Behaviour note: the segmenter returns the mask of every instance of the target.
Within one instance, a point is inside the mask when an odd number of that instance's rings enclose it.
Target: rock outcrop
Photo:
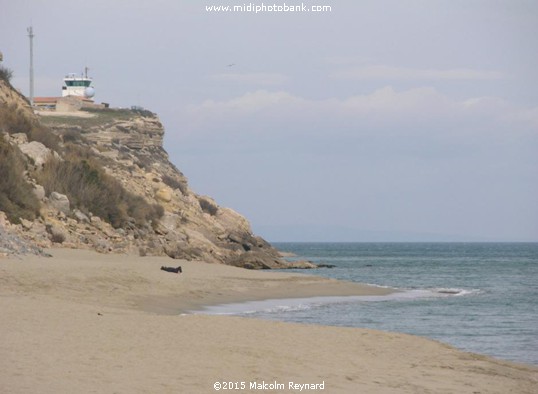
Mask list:
[[[243,216],[229,208],[222,207],[210,197],[197,195],[189,188],[187,178],[170,162],[163,145],[164,128],[156,115],[148,111],[107,109],[82,111],[79,116],[56,114],[52,112],[38,116],[39,122],[47,127],[60,138],[59,148],[55,150],[21,136],[24,130],[3,134],[10,144],[25,153],[30,170],[26,171],[27,181],[33,184],[35,193],[42,204],[39,217],[35,220],[17,224],[7,222],[3,231],[10,231],[39,247],[46,248],[52,245],[75,248],[91,248],[103,252],[137,252],[144,255],[167,255],[173,258],[202,260],[208,262],[229,264],[253,269],[284,268],[290,266],[268,242],[253,234],[249,223]],[[151,204],[160,205],[163,209],[160,219],[141,225],[132,221],[115,228],[103,217],[99,217],[70,201],[68,197],[56,191],[45,193],[43,188],[32,174],[38,174],[44,163],[52,156],[56,156],[57,160],[64,160],[62,147],[69,143],[76,144],[92,154],[92,159],[101,163],[106,173],[118,181],[125,190]],[[4,82],[0,80],[0,105],[16,107],[23,116],[37,120],[25,99]]]
[[[44,251],[33,243],[26,240],[19,236],[14,232],[10,232],[5,228],[10,226],[6,224],[7,220],[4,213],[0,211],[0,257],[4,257],[12,255],[29,254],[44,255],[42,256],[48,255]],[[27,226],[31,227],[32,223],[25,221],[23,226]]]
[[[25,143],[18,145],[19,149],[29,158],[33,161],[36,166],[41,167],[45,164],[48,159],[53,155],[51,150],[49,149],[41,143],[36,141]]]

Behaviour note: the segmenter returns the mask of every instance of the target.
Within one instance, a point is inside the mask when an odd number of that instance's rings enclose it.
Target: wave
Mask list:
[[[393,293],[387,295],[373,296],[333,296],[298,298],[272,299],[239,303],[223,304],[214,306],[210,306],[198,311],[192,311],[192,313],[196,313],[216,315],[247,315],[261,312],[266,313],[275,313],[289,311],[297,311],[310,309],[333,304],[393,301],[409,301],[421,299],[467,296],[481,293],[481,290],[477,289],[441,288],[433,288],[431,289],[400,289]]]
[[[239,303],[224,304],[206,307],[202,310],[193,312],[194,313],[225,315],[251,314],[261,312],[269,313],[276,312],[303,310],[313,308],[328,304],[347,302],[352,298],[358,298],[355,296],[343,296],[341,297],[318,297],[298,298],[276,299],[272,299],[257,301],[251,301]]]
[[[449,288],[436,288],[431,290],[437,293],[437,294],[449,296],[463,296],[474,295],[482,293],[482,289],[469,289]]]

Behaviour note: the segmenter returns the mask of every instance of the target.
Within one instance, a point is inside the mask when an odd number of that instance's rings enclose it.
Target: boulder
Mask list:
[[[164,246],[164,252],[170,257],[174,259],[178,259],[193,260],[200,259],[204,252],[200,249],[192,246],[185,242],[175,242]]]
[[[230,232],[251,234],[252,232],[249,222],[241,215],[230,208],[226,208],[220,207],[215,217],[218,223],[222,225],[224,228]]]
[[[238,250],[249,251],[253,250],[256,246],[252,243],[253,237],[247,234],[233,233],[229,233],[225,239],[230,242],[229,243],[228,247],[233,250]]]
[[[98,236],[90,236],[89,239],[94,249],[95,250],[100,253],[107,253],[111,251],[112,251],[112,247],[109,241],[105,239]]]
[[[253,251],[249,251],[233,257],[226,262],[227,264],[248,269],[271,269],[286,268],[286,263],[279,259],[273,257],[264,253]]]
[[[32,142],[20,144],[19,149],[28,157],[33,160],[34,164],[38,167],[42,167],[51,156],[52,152],[51,150],[41,143],[36,141],[32,141]]]
[[[69,200],[67,196],[56,192],[52,192],[49,197],[49,203],[52,207],[56,208],[59,211],[65,214],[69,214],[70,210],[70,204]]]
[[[24,218],[20,218],[20,222],[24,230],[28,230],[27,231],[31,229],[33,225],[33,222],[25,219]]]
[[[91,216],[90,221],[90,222],[96,226],[98,226],[102,224],[102,219],[100,217],[96,216]]]
[[[153,227],[154,231],[158,234],[163,235],[171,234],[171,238],[169,237],[167,238],[172,239],[177,236],[176,229],[178,229],[180,221],[180,217],[176,214],[169,212],[165,212],[163,215],[156,223]]]
[[[11,140],[17,144],[18,145],[28,143],[27,133],[15,133],[13,134],[11,134]]]
[[[0,256],[14,255],[25,254],[33,254],[45,256],[50,256],[32,242],[22,238],[12,231],[0,226]],[[0,220],[2,217],[3,212],[0,212]]]
[[[180,219],[179,215],[169,212],[165,212],[161,218],[160,217],[159,223],[169,231],[172,231],[177,229],[180,221]]]
[[[43,186],[36,184],[35,186],[34,184],[33,191],[34,195],[36,196],[39,201],[43,201],[45,197],[45,190]]]
[[[77,209],[76,209],[73,211],[73,215],[78,222],[83,223],[89,223],[90,221],[90,220],[87,215],[84,214],[84,213]]]
[[[165,202],[170,202],[172,199],[172,192],[167,188],[161,188],[156,191],[155,196],[156,199]]]
[[[305,260],[298,260],[300,261],[295,261],[289,262],[285,268],[290,269],[313,269],[318,268],[318,266],[312,262]]]
[[[49,224],[46,226],[46,230],[50,235],[50,240],[54,243],[62,243],[65,241],[66,237],[65,233],[61,227],[53,224]]]

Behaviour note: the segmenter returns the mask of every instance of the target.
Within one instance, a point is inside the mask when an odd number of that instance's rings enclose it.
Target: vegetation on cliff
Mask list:
[[[62,159],[52,158],[45,163],[42,170],[36,173],[36,180],[44,187],[47,195],[55,191],[67,195],[71,203],[82,212],[98,216],[108,222],[115,228],[122,228],[132,225],[143,226],[149,223],[154,224],[161,218],[164,212],[162,206],[146,202],[142,197],[134,195],[123,188],[120,182],[105,172],[102,166],[88,150],[69,144]]]
[[[0,65],[0,79],[4,81],[9,84],[13,75],[13,71],[10,69],[6,67]]]
[[[128,121],[138,116],[153,118],[157,116],[150,111],[141,109],[111,108],[82,108],[81,111],[92,116],[86,116],[76,117],[63,114],[56,114],[52,113],[40,120],[41,123],[53,128],[58,126],[67,125],[71,127],[85,129],[103,126],[110,123],[124,121]]]
[[[73,141],[80,142],[80,136],[76,137],[74,133],[55,134],[49,127],[45,126],[26,108],[18,101],[0,103],[0,132],[6,136],[12,136],[16,134],[24,134],[29,142],[39,142],[58,155],[52,155],[41,168],[31,166],[17,147],[10,144],[5,137],[0,139],[0,210],[5,212],[11,222],[19,223],[21,219],[33,220],[39,216],[40,203],[34,194],[32,186],[26,178],[30,178],[44,187],[47,195],[54,191],[67,195],[73,207],[87,214],[91,213],[100,217],[116,228],[135,225],[142,226],[156,221],[163,215],[163,208],[156,204],[150,204],[141,197],[126,191],[119,181],[106,174],[103,165],[89,149],[78,146]],[[118,115],[112,110],[112,116]],[[12,88],[8,83],[6,88]]]
[[[39,215],[40,202],[32,192],[32,187],[23,176],[26,169],[26,163],[20,150],[10,145],[4,138],[0,138],[0,210],[4,211],[11,222],[16,223],[20,223],[20,219],[33,220]]]
[[[33,116],[32,116],[23,108],[17,103],[13,102],[9,103],[2,103],[0,106],[0,132],[11,134],[24,133],[27,137],[28,141],[37,141],[49,148],[55,150],[59,149],[60,138],[50,131],[50,129],[43,125]]]

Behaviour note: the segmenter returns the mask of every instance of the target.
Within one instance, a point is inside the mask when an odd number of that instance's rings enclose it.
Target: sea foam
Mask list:
[[[481,290],[472,289],[438,288],[436,289],[414,289],[400,290],[387,295],[355,296],[331,296],[299,298],[272,299],[215,305],[206,307],[198,311],[193,311],[193,313],[209,314],[214,315],[238,315],[251,314],[260,312],[269,313],[276,313],[285,311],[304,310],[331,304],[392,301],[420,299],[439,297],[462,296],[476,294]]]

